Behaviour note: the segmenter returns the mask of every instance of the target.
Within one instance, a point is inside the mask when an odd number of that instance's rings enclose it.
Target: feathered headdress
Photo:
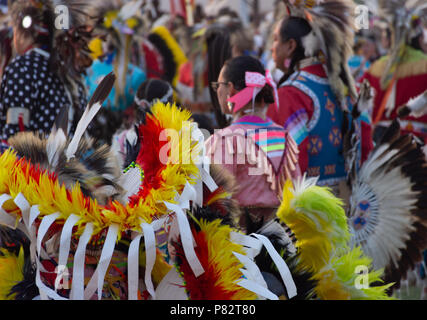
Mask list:
[[[306,36],[302,40],[305,51],[305,55],[308,57],[318,56],[325,60],[328,76],[331,86],[339,101],[343,102],[345,96],[356,97],[356,88],[347,62],[352,54],[352,49],[355,30],[354,27],[354,6],[353,1],[347,0],[283,0],[288,8],[288,13],[292,16],[297,16],[306,19],[312,28],[312,31]]]
[[[123,96],[125,88],[125,78],[128,71],[128,64],[131,58],[131,52],[135,33],[142,25],[139,9],[141,8],[143,1],[139,0],[126,1],[122,0],[104,0],[100,1],[91,1],[89,11],[91,16],[96,19],[95,30],[105,35],[110,35],[110,43],[116,52],[116,56],[114,62],[114,72],[117,76],[118,80],[115,85],[116,93],[116,104],[121,96]]]

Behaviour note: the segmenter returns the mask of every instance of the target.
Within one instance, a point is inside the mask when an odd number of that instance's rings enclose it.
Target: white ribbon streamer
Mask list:
[[[22,218],[28,230],[30,229],[29,226],[29,219],[30,205],[22,193],[20,193],[15,197],[14,202],[20,210],[22,215]]]
[[[234,252],[233,253],[238,260],[244,265],[245,269],[241,269],[242,272],[246,278],[257,283],[266,288],[268,287],[266,282],[260,270],[254,261],[248,257],[244,255]]]
[[[57,213],[55,213],[44,217],[41,222],[40,226],[39,227],[37,239],[37,252],[40,256],[41,251],[41,247],[42,241],[49,228],[59,216],[61,214]]]
[[[273,246],[268,238],[262,235],[258,234],[252,234],[261,241],[275,264],[279,272],[286,287],[289,299],[290,299],[297,295],[297,291],[295,283],[294,283],[292,275],[286,263],[283,259],[277,252]]]
[[[231,232],[230,235],[230,241],[239,244],[243,246],[247,256],[251,259],[253,260],[259,253],[262,247],[262,244],[258,239],[245,235],[235,232]]]
[[[211,192],[214,192],[218,187],[214,180],[213,179],[208,172],[204,169],[201,170],[202,181],[204,182]]]
[[[196,192],[195,188],[190,184],[187,182],[181,194],[177,200],[177,202],[179,202],[181,208],[184,209],[189,209],[190,207],[189,202],[195,200],[197,195]]]
[[[142,222],[141,226],[143,230],[144,235],[144,239],[146,254],[145,278],[145,282],[147,290],[154,299],[155,297],[155,292],[151,277],[151,273],[153,269],[155,263],[156,255],[156,246],[154,228],[150,225]]]
[[[8,214],[2,207],[5,202],[12,198],[10,195],[6,194],[2,194],[0,197],[0,224],[6,226],[10,228],[15,229],[16,219],[16,217],[14,217]]]
[[[103,248],[101,254],[100,260],[96,269],[84,293],[85,300],[89,300],[96,290],[96,286],[98,290],[98,300],[100,300],[102,296],[103,285],[106,272],[111,260],[114,250],[119,228],[117,224],[113,224],[109,227]]]
[[[85,255],[86,249],[88,242],[89,242],[93,232],[93,223],[88,223],[85,227],[85,229],[79,240],[78,246],[74,256],[73,277],[71,295],[70,295],[72,300],[84,300],[84,277]]]
[[[131,242],[129,247],[128,260],[128,296],[129,300],[138,300],[138,296],[137,291],[138,293],[139,274],[138,269],[139,271],[139,251],[140,241],[142,233],[134,238]]]
[[[71,214],[68,218],[64,224],[60,240],[60,245],[58,263],[59,271],[55,280],[55,284],[61,279],[63,275],[63,271],[65,271],[70,249],[71,243],[72,230],[74,226],[80,219],[78,215]],[[56,290],[56,284],[55,286],[55,292]]]
[[[266,288],[253,281],[247,280],[248,279],[244,279],[237,282],[237,284],[246,289],[252,292],[253,292],[259,296],[270,300],[278,300],[280,299],[276,295]]]
[[[166,202],[165,203],[168,209],[176,213],[176,217],[178,221],[178,225],[182,243],[185,255],[190,266],[196,277],[197,277],[204,273],[204,270],[195,252],[193,244],[193,238],[188,220],[181,207],[177,205]]]
[[[151,295],[154,300],[155,298],[155,292],[151,277],[151,273],[155,263],[156,255],[156,247],[155,232],[161,228],[167,217],[154,221],[150,224],[142,223],[141,226],[144,236],[146,255],[145,282],[147,290]],[[136,300],[138,299],[139,269],[139,247],[142,234],[135,236],[130,245],[128,256],[128,294],[129,300]]]
[[[41,222],[38,232],[37,241],[37,250],[39,257],[36,258],[36,264],[37,268],[36,273],[36,284],[39,289],[40,293],[41,300],[45,300],[49,297],[59,300],[67,300],[60,296],[53,290],[44,285],[41,279],[40,272],[42,268],[42,264],[41,264],[39,259],[41,252],[41,247],[42,241],[47,232],[50,227],[55,221],[59,217],[59,213],[55,213],[44,217]]]
[[[41,263],[38,259],[37,261],[36,283],[40,293],[40,300],[47,300],[50,298],[56,300],[68,300],[68,299],[61,296],[53,290],[45,285],[41,280],[40,271],[41,267]]]

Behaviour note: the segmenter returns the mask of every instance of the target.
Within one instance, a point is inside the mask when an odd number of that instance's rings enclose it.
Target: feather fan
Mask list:
[[[405,277],[408,271],[414,268],[416,264],[422,259],[422,251],[427,248],[427,207],[425,203],[427,196],[427,190],[425,183],[427,176],[427,165],[423,151],[411,135],[400,136],[400,125],[396,119],[385,133],[380,142],[360,169],[357,178],[352,185],[352,193],[348,212],[350,229],[352,234],[351,243],[362,248],[365,254],[373,259],[374,268],[384,268],[387,282],[394,281],[399,288],[400,279]]]

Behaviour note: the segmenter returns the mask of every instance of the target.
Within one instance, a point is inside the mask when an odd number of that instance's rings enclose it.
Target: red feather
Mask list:
[[[138,193],[130,198],[130,205],[135,205],[140,198],[145,198],[151,189],[158,189],[163,181],[161,174],[167,165],[162,163],[159,156],[162,149],[169,141],[160,141],[160,134],[164,129],[154,117],[148,115],[146,119],[146,124],[139,127],[139,134],[141,138],[141,146],[140,151],[137,157],[136,162],[142,169],[144,173],[144,180]]]
[[[195,276],[185,257],[182,246],[178,244],[175,245],[178,259],[177,260],[181,262],[179,267],[185,282],[185,286],[191,300],[231,300],[236,293],[235,291],[228,291],[220,285],[215,284],[221,276],[219,270],[216,270],[216,266],[210,263],[209,262],[209,251],[206,236],[204,232],[197,232],[193,229],[193,235],[197,245],[195,249],[197,256],[205,271],[204,273],[197,278]]]

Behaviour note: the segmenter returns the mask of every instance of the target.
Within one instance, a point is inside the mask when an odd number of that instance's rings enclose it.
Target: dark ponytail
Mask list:
[[[296,70],[296,68],[301,60],[305,59],[305,50],[302,43],[302,38],[310,33],[312,29],[308,22],[304,19],[299,17],[288,17],[283,20],[280,26],[280,38],[283,43],[293,38],[296,42],[297,46],[295,50],[291,59],[291,63],[289,69],[283,77],[279,80],[279,85],[286,81]]]
[[[257,59],[250,56],[240,56],[227,61],[224,65],[225,69],[224,74],[225,81],[233,83],[234,87],[238,90],[242,90],[246,87],[245,80],[245,76],[246,72],[256,72],[265,75],[266,72],[261,62]],[[272,87],[267,84],[264,87],[256,97],[255,102],[261,103],[263,102],[269,104],[275,103],[274,96]]]

